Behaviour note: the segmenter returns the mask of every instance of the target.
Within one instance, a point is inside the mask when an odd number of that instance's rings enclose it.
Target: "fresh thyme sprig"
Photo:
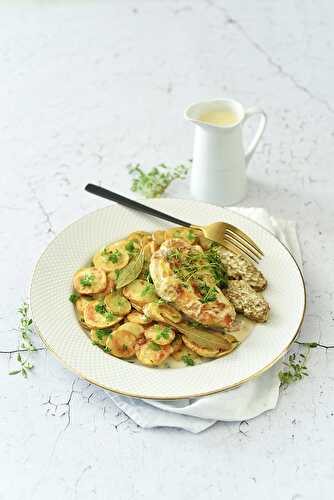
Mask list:
[[[153,198],[160,197],[175,179],[185,179],[189,170],[188,166],[184,164],[177,165],[176,167],[170,167],[163,163],[162,163],[146,172],[140,167],[140,164],[128,165],[129,173],[132,177],[132,182],[131,189],[133,192],[137,192],[141,194],[146,198]]]
[[[334,346],[328,346],[321,344],[317,342],[302,342],[296,340],[295,343],[304,347],[304,352],[298,354],[296,353],[290,354],[287,361],[282,364],[287,368],[280,370],[278,375],[281,382],[282,387],[285,388],[292,383],[300,380],[304,377],[309,375],[307,366],[307,362],[311,349],[319,347],[327,349],[333,348]]]
[[[31,335],[33,335],[32,324],[32,320],[29,316],[29,306],[25,301],[18,310],[20,316],[19,327],[19,331],[21,339],[21,343],[20,346],[23,351],[27,351],[29,353],[33,352],[37,350],[33,343],[31,339]],[[28,371],[33,368],[33,364],[29,360],[29,355],[27,359],[22,359],[21,352],[17,352],[17,361],[19,364],[19,369],[9,372],[9,375],[15,375],[20,373],[27,379]]]

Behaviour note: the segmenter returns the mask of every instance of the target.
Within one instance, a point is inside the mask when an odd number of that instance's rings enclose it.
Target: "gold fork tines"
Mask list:
[[[220,244],[233,253],[238,254],[243,254],[257,263],[264,255],[262,251],[258,246],[251,238],[238,228],[230,224],[222,222],[218,222],[205,226],[191,226],[197,229],[200,229],[207,238]]]

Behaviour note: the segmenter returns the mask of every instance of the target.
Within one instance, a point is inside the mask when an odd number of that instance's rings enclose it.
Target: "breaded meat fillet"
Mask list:
[[[163,299],[171,303],[189,318],[202,324],[214,327],[229,327],[235,319],[235,309],[217,286],[212,270],[201,247],[196,245],[191,245],[187,242],[180,239],[171,239],[165,241],[157,251],[152,255],[150,265],[150,272],[157,294]]]
[[[255,266],[255,265],[242,255],[236,255],[228,251],[221,247],[217,247],[217,251],[223,263],[226,266],[229,279],[234,280],[243,280],[247,282],[254,290],[259,291],[263,290],[267,287],[267,282],[265,278],[261,272]]]
[[[230,280],[227,289],[223,291],[235,308],[235,310],[250,319],[257,322],[266,322],[269,315],[269,305],[261,295],[251,288],[247,281],[243,280]]]

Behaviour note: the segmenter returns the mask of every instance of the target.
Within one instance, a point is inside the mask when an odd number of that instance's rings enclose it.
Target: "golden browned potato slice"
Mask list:
[[[192,350],[193,351],[200,356],[207,358],[213,358],[217,357],[220,353],[220,351],[218,350],[213,350],[199,346],[199,345],[191,341],[184,335],[182,338],[184,343],[188,349]]]
[[[136,338],[131,332],[124,330],[117,329],[113,331],[114,332],[108,336],[106,343],[106,347],[109,349],[110,353],[117,357],[126,359],[134,356],[135,352]]]
[[[116,281],[117,277],[115,271],[111,271],[106,273],[107,275],[107,283],[106,287],[103,291],[96,294],[93,294],[92,297],[96,299],[105,297],[107,295],[113,290],[116,288]]]
[[[173,352],[172,357],[177,361],[182,361],[186,362],[186,364],[192,365],[194,361],[198,360],[199,356],[192,350],[185,346],[183,342],[181,342],[181,345],[179,349]]]
[[[149,340],[151,340],[156,343],[160,345],[165,345],[169,344],[174,340],[175,336],[175,332],[171,326],[161,323],[156,323],[145,330],[145,337]]]
[[[163,322],[168,322],[179,323],[182,319],[182,314],[173,307],[167,304],[160,304],[156,302],[151,303],[147,304],[143,307],[144,314],[153,320]]]
[[[143,307],[138,305],[139,304],[131,303],[132,307],[138,312],[139,312],[143,313]]]
[[[138,304],[139,306],[143,306],[148,303],[153,301],[158,300],[158,296],[156,295],[154,286],[150,283],[144,280],[140,279],[136,279],[131,283],[123,288],[123,293],[126,298],[133,304]]]
[[[153,241],[158,247],[164,242],[166,238],[165,235],[165,231],[159,230],[152,232],[152,237]]]
[[[117,328],[117,330],[121,331],[124,330],[129,332],[133,334],[137,339],[143,336],[144,334],[144,330],[143,326],[137,323],[134,323],[129,321],[124,323]]]
[[[170,239],[181,239],[186,241],[191,244],[194,244],[198,242],[197,235],[198,237],[198,231],[192,228],[176,227],[172,228],[165,231],[165,240]]]
[[[130,256],[125,247],[127,243],[126,239],[121,241],[110,245],[105,247],[95,254],[93,258],[93,262],[95,266],[102,269],[107,272],[122,269],[128,264]]]
[[[130,302],[126,299],[120,291],[113,291],[105,297],[104,301],[106,305],[108,310],[118,316],[124,316],[128,314],[131,310],[131,306]]]
[[[96,329],[100,329],[109,327],[121,321],[122,317],[117,316],[108,310],[104,302],[100,300],[93,300],[86,305],[84,309],[84,320],[87,325],[91,328]]]
[[[74,276],[73,284],[76,291],[83,295],[88,295],[98,293],[102,291],[106,288],[107,284],[107,279],[106,274],[103,269],[92,267],[88,267],[82,269],[77,272]]]
[[[182,339],[183,338],[179,335],[176,335],[171,345],[173,349],[173,355],[179,351],[182,347],[184,345]]]
[[[136,231],[138,232],[133,232],[128,235],[127,240],[133,240],[137,242],[137,244],[143,247],[144,246],[149,242],[151,241],[152,237],[151,233],[143,231]]]
[[[138,311],[134,310],[135,311],[131,311],[127,316],[127,319],[128,321],[142,325],[148,325],[153,322],[152,321],[152,320],[144,314]]]
[[[150,367],[158,366],[162,364],[172,353],[173,349],[170,344],[163,346],[157,344],[157,343],[147,340],[146,341],[142,340],[143,341],[138,341],[135,347],[135,352],[138,359],[143,365]]]
[[[108,329],[91,329],[90,334],[91,340],[93,343],[103,347],[107,346],[106,345],[106,341],[111,332],[111,329],[106,328]]]
[[[75,302],[75,306],[78,318],[80,323],[84,328],[89,329],[84,320],[84,309],[87,304],[88,303],[92,301],[92,299],[93,298],[89,297],[82,296],[78,298],[79,299]]]

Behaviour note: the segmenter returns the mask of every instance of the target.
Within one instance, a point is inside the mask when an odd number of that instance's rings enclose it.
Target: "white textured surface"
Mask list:
[[[249,193],[244,205],[262,205],[275,215],[298,220],[310,301],[302,338],[334,345],[333,288],[333,166],[334,67],[331,62],[333,4],[325,1],[295,3],[223,1],[165,2],[76,2],[60,5],[1,6],[0,26],[1,102],[0,134],[1,148],[1,253],[3,257],[0,324],[1,350],[16,348],[16,309],[26,295],[33,265],[52,236],[79,216],[107,203],[81,191],[86,181],[96,181],[126,193],[130,184],[123,166],[129,162],[181,161],[191,156],[192,128],[182,120],[184,106],[201,98],[231,95],[247,105],[259,104],[267,111],[270,123],[249,169]],[[76,379],[43,351],[36,355],[36,368],[30,379],[7,378],[8,356],[1,353],[0,404],[1,499],[43,499],[108,498],[116,492],[117,499],[165,497],[210,499],[233,498],[311,499],[332,497],[334,452],[331,437],[334,415],[334,351],[315,350],[309,362],[310,378],[283,391],[276,410],[246,424],[219,424],[199,436],[171,430],[142,431],[130,422],[106,397],[103,392]],[[187,182],[168,191],[171,196],[187,197]]]

